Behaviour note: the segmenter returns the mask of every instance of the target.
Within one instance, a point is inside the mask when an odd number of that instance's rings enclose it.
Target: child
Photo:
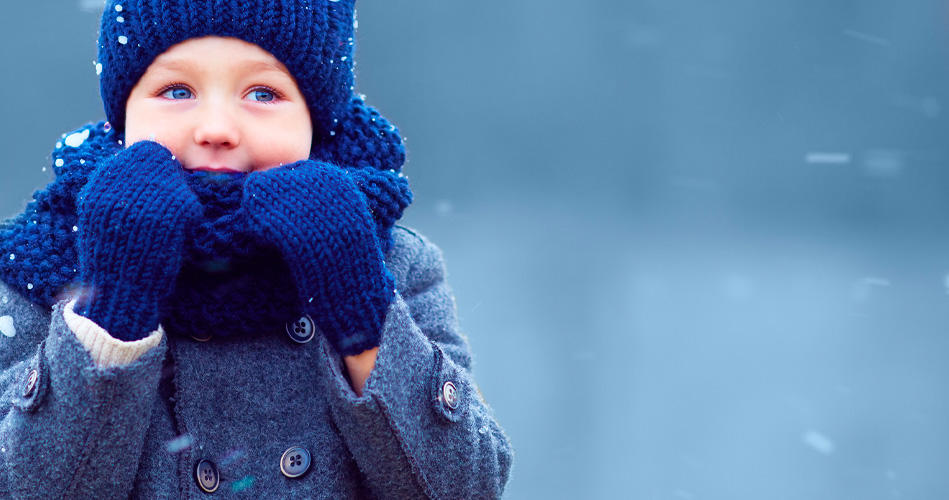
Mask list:
[[[354,0],[267,0],[249,3],[215,0],[108,0],[102,19],[97,67],[108,121],[84,127],[64,137],[52,154],[56,178],[15,218],[0,226],[0,498],[140,499],[223,498],[314,498],[500,498],[511,466],[511,448],[470,376],[471,350],[460,333],[439,250],[416,232],[394,225],[412,198],[400,172],[405,153],[397,130],[353,93]]]

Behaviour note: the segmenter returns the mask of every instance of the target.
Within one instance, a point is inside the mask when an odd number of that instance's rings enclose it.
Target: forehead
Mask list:
[[[173,46],[156,58],[146,72],[184,72],[193,73],[206,71],[212,68],[218,70],[224,68],[239,72],[258,73],[263,72],[276,73],[292,77],[285,65],[268,52],[256,45],[239,39],[213,36],[190,39]]]

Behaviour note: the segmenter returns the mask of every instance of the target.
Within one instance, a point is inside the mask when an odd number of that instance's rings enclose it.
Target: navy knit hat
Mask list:
[[[354,86],[353,63],[355,0],[270,0],[248,1],[226,0],[108,0],[101,20],[97,67],[100,77],[100,88],[108,120],[117,130],[124,131],[126,102],[133,88],[155,58],[173,46],[188,39],[211,35],[236,38],[258,45],[281,61],[295,78],[310,111],[316,139],[332,135],[350,104]]]

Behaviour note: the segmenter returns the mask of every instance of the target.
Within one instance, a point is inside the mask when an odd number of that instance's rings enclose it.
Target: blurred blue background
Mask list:
[[[949,7],[945,1],[683,0],[530,0],[469,2],[360,0],[357,88],[403,132],[409,149],[408,173],[418,200],[403,220],[444,248],[464,330],[475,348],[477,381],[517,449],[516,462],[506,499],[932,499],[949,497],[949,146]],[[0,79],[5,90],[0,101],[0,216],[13,215],[50,178],[49,153],[60,134],[103,116],[93,65],[100,0],[4,0],[0,23]]]

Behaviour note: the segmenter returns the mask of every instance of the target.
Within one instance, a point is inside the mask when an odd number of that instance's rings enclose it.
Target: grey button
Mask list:
[[[459,401],[459,397],[456,386],[450,381],[448,381],[443,384],[442,391],[442,397],[444,402],[449,408],[453,410],[457,408]]]
[[[311,464],[311,458],[310,454],[305,448],[299,447],[293,447],[285,451],[281,459],[280,466],[282,472],[286,477],[295,478],[304,474],[309,468]]]
[[[286,331],[292,340],[298,343],[306,343],[314,338],[316,331],[316,327],[315,323],[309,315],[306,315],[295,322],[286,324]]]
[[[36,369],[31,369],[28,375],[26,386],[23,393],[23,397],[27,398],[31,396],[35,391],[38,378],[38,373]]]
[[[217,490],[220,482],[219,474],[216,466],[212,461],[201,459],[196,465],[194,473],[195,473],[195,479],[200,489],[206,493],[212,493]]]

